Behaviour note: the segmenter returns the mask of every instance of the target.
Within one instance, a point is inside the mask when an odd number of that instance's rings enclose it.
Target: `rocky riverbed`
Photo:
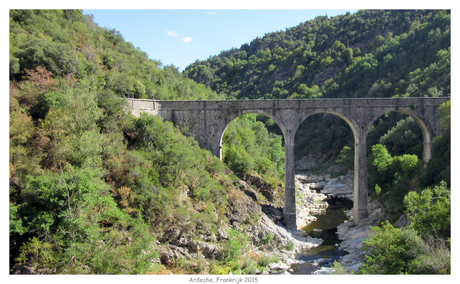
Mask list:
[[[353,177],[352,172],[345,175],[332,178],[330,174],[322,174],[318,175],[310,174],[298,174],[295,176],[296,180],[296,202],[297,224],[299,228],[302,228],[316,220],[315,215],[325,214],[328,204],[326,200],[329,197],[344,197],[353,200]]]
[[[329,174],[300,174],[296,175],[296,201],[297,225],[299,229],[305,227],[318,219],[317,215],[324,215],[329,206],[327,200],[332,197],[342,197],[353,201],[353,173],[350,172],[346,175],[333,177]],[[298,247],[293,251],[277,251],[275,254],[279,256],[280,262],[271,264],[268,271],[263,273],[289,274],[300,271],[298,267],[303,265],[308,266],[303,273],[322,274],[329,274],[334,272],[333,268],[324,267],[330,260],[321,258],[312,260],[309,264],[299,258],[299,253],[313,250],[324,251],[319,247],[323,243],[323,239],[311,237],[303,230],[292,231],[286,230],[291,237],[302,243],[308,243],[307,249],[302,249]],[[353,250],[347,259],[352,269],[360,261],[354,259],[354,255],[361,256],[356,254],[359,249],[356,244],[350,241],[348,246],[344,246],[342,249],[348,251]],[[282,212],[278,209],[271,207],[269,208],[264,208],[264,212],[272,219],[277,226],[283,227],[281,223],[276,221],[282,220]],[[342,227],[341,233],[345,234],[343,239],[356,240],[356,234],[353,233],[354,227],[349,226],[347,227]],[[350,225],[354,223],[350,221],[346,223]],[[292,271],[294,266],[296,271]],[[352,260],[356,262],[349,262]]]
[[[236,186],[239,188],[228,192],[228,200],[231,210],[226,214],[230,224],[217,228],[217,233],[209,233],[197,239],[192,237],[180,230],[166,230],[159,240],[163,243],[169,243],[161,246],[161,263],[168,265],[175,263],[177,259],[184,259],[190,262],[197,260],[197,266],[209,267],[209,260],[222,259],[224,246],[220,245],[229,239],[228,229],[233,228],[245,234],[251,246],[246,249],[245,254],[255,256],[271,255],[280,260],[276,263],[271,263],[266,271],[258,273],[267,273],[274,274],[287,273],[291,266],[302,262],[296,258],[296,253],[318,246],[322,241],[307,236],[305,232],[300,230],[288,230],[282,225],[283,216],[282,209],[263,204],[263,198],[256,188],[245,182],[240,180]],[[251,177],[251,183],[257,183],[256,177]]]
[[[279,238],[284,238],[288,242],[295,238],[295,245],[293,250],[289,251],[268,246],[262,251],[270,251],[279,257],[280,262],[270,264],[265,274],[293,274],[293,266],[303,265],[305,261],[298,258],[300,252],[311,250],[323,251],[320,247],[323,242],[320,238],[311,237],[304,231],[300,229],[317,220],[318,216],[326,213],[329,198],[345,198],[353,201],[353,171],[348,171],[346,175],[336,176],[333,170],[322,174],[296,174],[296,205],[298,230],[294,231],[285,229],[281,223],[283,214],[281,208],[268,207],[262,208],[264,212],[272,222],[270,223],[264,222],[265,229],[272,230],[272,225],[275,225]],[[368,205],[369,217],[356,223],[351,216],[352,209],[347,212],[348,220],[337,226],[338,237],[341,241],[337,249],[347,252],[337,260],[347,269],[348,273],[357,273],[364,261],[365,255],[362,249],[363,241],[369,237],[371,233],[370,226],[377,226],[384,218],[382,207],[378,202],[374,201]],[[312,261],[313,270],[312,274],[331,274],[336,271],[329,266],[331,260],[321,258]]]
[[[345,175],[332,178],[330,174],[304,175],[296,175],[296,184],[298,188],[298,194],[296,195],[298,206],[298,218],[303,218],[297,222],[300,225],[308,224],[315,221],[317,213],[322,213],[317,209],[327,208],[326,202],[328,197],[344,197],[353,201],[353,172],[350,171]],[[363,243],[372,233],[370,227],[379,225],[386,218],[381,205],[378,201],[373,201],[368,204],[368,218],[356,222],[352,219],[351,210],[347,213],[348,220],[336,227],[338,236],[341,241],[338,248],[347,253],[339,258],[339,262],[347,269],[348,273],[357,273],[365,258],[365,254],[362,250]],[[317,271],[312,274],[330,274],[335,272],[333,268],[319,266]],[[403,226],[407,225],[403,216],[396,225]],[[317,201],[316,204],[310,204],[311,199]]]
[[[266,272],[256,271],[260,274],[289,274],[293,272],[293,265],[301,265],[306,262],[298,258],[298,254],[319,246],[323,243],[322,239],[311,237],[303,230],[287,230],[282,223],[283,217],[282,208],[258,204],[258,193],[247,183],[240,181],[239,185],[241,190],[229,196],[229,201],[233,209],[228,217],[233,228],[240,228],[245,227],[244,232],[252,244],[248,252],[254,255],[275,255],[280,260],[276,263],[270,263]],[[328,207],[327,197],[343,197],[353,200],[353,173],[349,171],[346,175],[333,177],[329,174],[302,174],[296,175],[296,194],[297,222],[298,228],[304,227],[317,219],[318,215],[325,213]],[[167,232],[167,238],[176,239],[163,249],[162,253],[161,262],[165,264],[172,262],[177,258],[194,259],[219,259],[222,253],[221,249],[214,240],[224,240],[228,238],[225,233],[228,228],[220,228],[217,235],[211,236],[205,242],[191,239],[179,232]],[[365,256],[361,250],[362,243],[370,234],[369,226],[374,225],[379,218],[381,210],[377,204],[370,206],[369,218],[361,221],[357,224],[351,220],[339,225],[337,233],[342,241],[339,248],[349,253],[338,260],[350,271],[357,272]],[[334,272],[333,268],[323,267],[322,261],[328,262],[320,259],[314,263],[316,271],[311,274],[329,274]],[[257,222],[247,222],[255,215],[260,216]],[[263,241],[269,236],[273,240],[268,244]],[[287,250],[288,244],[292,244],[292,248]]]

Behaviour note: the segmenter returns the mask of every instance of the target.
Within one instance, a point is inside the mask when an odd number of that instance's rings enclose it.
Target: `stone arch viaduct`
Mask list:
[[[366,141],[368,132],[375,121],[387,112],[398,111],[406,114],[414,119],[422,129],[424,146],[423,159],[425,163],[431,159],[432,143],[432,137],[440,132],[440,123],[436,113],[442,103],[448,101],[450,97],[439,98],[365,98],[343,99],[310,99],[288,100],[240,100],[218,101],[176,101],[128,99],[133,115],[138,116],[143,112],[159,116],[168,121],[185,128],[194,136],[202,148],[209,150],[215,155],[222,159],[222,137],[229,123],[239,116],[250,113],[255,113],[267,116],[274,120],[282,130],[285,142],[285,206],[284,211],[286,224],[289,229],[297,229],[296,216],[294,150],[294,141],[297,129],[304,120],[315,113],[329,113],[339,116],[347,122],[353,132],[355,144],[354,175],[354,200],[353,215],[355,220],[366,218],[368,214],[368,187]]]

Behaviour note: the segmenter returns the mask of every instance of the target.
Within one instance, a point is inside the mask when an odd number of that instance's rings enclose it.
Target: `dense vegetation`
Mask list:
[[[281,136],[269,132],[262,121],[257,120],[258,115],[254,114],[250,114],[239,117],[229,125],[225,132],[223,140],[224,147],[223,152],[224,162],[238,175],[242,177],[256,172],[266,177],[267,181],[274,185],[284,182],[284,171],[285,153],[282,141]],[[272,119],[266,123],[275,123]]]
[[[412,221],[409,227],[403,228],[396,228],[386,220],[381,227],[373,227],[374,235],[364,242],[364,248],[370,253],[366,257],[366,262],[360,269],[360,274],[451,274],[451,257],[450,248],[451,244],[450,233],[451,208],[450,191],[442,181],[439,186],[425,189],[419,193],[415,191],[409,192],[404,198],[404,203],[406,207],[406,212]]]
[[[229,196],[235,194],[237,179],[258,174],[269,186],[278,187],[284,180],[284,151],[281,133],[272,120],[256,115],[248,115],[237,119],[229,125],[224,137],[224,164],[183,134],[170,123],[146,115],[136,118],[126,114],[123,97],[176,100],[226,99],[427,96],[450,96],[450,11],[361,11],[332,18],[320,17],[284,31],[270,33],[250,43],[188,66],[182,75],[174,66],[164,66],[127,42],[118,31],[98,27],[88,15],[76,10],[10,10],[10,25],[10,266],[24,262],[42,273],[160,273],[164,267],[159,262],[161,247],[188,234],[197,240],[210,241],[228,226]],[[400,229],[386,223],[368,243],[370,257],[363,270],[367,273],[450,273],[450,101],[439,110],[445,132],[433,140],[433,157],[427,165],[422,164],[421,130],[412,119],[398,113],[390,113],[378,119],[368,137],[369,183],[373,197],[389,203],[388,209],[396,218],[404,212],[414,220],[408,229]],[[353,165],[353,140],[348,124],[331,114],[318,114],[307,119],[297,133],[295,151],[299,158],[309,153],[324,153],[344,164]],[[223,248],[223,258],[207,267],[207,272],[254,271],[255,263],[248,260],[242,264],[238,260],[249,241],[241,230],[228,229],[228,238],[219,239]],[[396,237],[405,241],[394,244],[398,254],[388,261],[384,245]],[[185,269],[178,272],[201,272],[203,261],[198,259],[195,264],[175,263]],[[431,263],[430,259],[437,259],[438,267]]]
[[[174,66],[162,66],[161,61],[149,59],[146,53],[134,47],[130,42],[126,42],[117,30],[98,27],[92,20],[92,15],[84,15],[80,10],[10,10],[10,79],[20,81],[26,73],[26,69],[34,69],[38,66],[44,67],[56,77],[66,77],[87,80],[91,88],[113,92],[122,97],[151,98],[170,100],[178,99],[185,100],[216,99],[222,98],[208,88],[183,77]]]
[[[183,227],[192,232],[207,232],[217,229],[223,221],[214,212],[225,210],[226,200],[224,189],[212,175],[223,174],[224,165],[208,152],[201,150],[195,141],[182,135],[171,123],[166,123],[157,118],[145,115],[137,120],[124,112],[124,100],[115,95],[93,89],[83,80],[71,83],[62,78],[60,88],[58,81],[53,80],[47,88],[40,90],[37,83],[29,79],[11,86],[10,105],[10,235],[12,256],[18,261],[29,263],[46,273],[146,273],[156,271],[151,261],[160,257],[155,247],[155,237],[159,239],[165,228]],[[39,109],[44,114],[36,120],[30,114],[32,109]],[[45,75],[47,70],[40,69]]]
[[[321,16],[283,31],[273,32],[240,47],[225,51],[204,61],[197,61],[186,68],[184,73],[189,77],[211,87],[219,93],[226,94],[228,99],[255,99],[263,97],[267,99],[350,97],[419,96],[442,96],[450,93],[450,76],[444,76],[450,72],[450,12],[442,10],[432,11],[374,11],[362,10],[356,13],[333,17]]]
[[[223,255],[211,264],[203,259],[170,263],[168,267],[178,273],[199,273],[204,271],[227,274],[229,270],[254,269],[256,264],[252,259],[246,258],[247,267],[238,262],[250,240],[239,231],[232,229],[226,216],[230,210],[228,198],[240,190],[234,185],[237,180],[220,160],[200,148],[193,138],[185,136],[172,124],[147,115],[136,118],[125,112],[126,107],[124,97],[171,99],[201,99],[220,98],[214,91],[183,76],[172,66],[161,67],[161,63],[147,58],[146,54],[125,41],[118,32],[99,27],[80,11],[60,11],[11,10],[10,15],[10,164],[10,269],[16,264],[23,264],[38,273],[91,274],[132,274],[161,273],[166,270],[160,262],[160,253],[171,243],[186,236],[196,241],[209,241],[220,246]],[[276,166],[267,165],[266,171],[279,171]]]

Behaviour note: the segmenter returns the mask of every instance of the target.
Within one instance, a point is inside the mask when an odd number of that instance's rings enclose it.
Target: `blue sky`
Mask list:
[[[322,10],[296,9],[284,10],[277,9],[263,10],[209,9],[204,10],[169,10],[165,9],[135,10],[97,10],[83,9],[84,14],[93,14],[95,23],[102,27],[113,28],[119,31],[123,35],[124,39],[148,54],[149,58],[159,60],[165,65],[173,64],[182,71],[190,64],[198,60],[204,60],[223,51],[233,48],[238,48],[245,43],[249,43],[257,37],[262,37],[267,33],[283,30],[323,15],[334,16],[344,14],[348,11],[353,14],[358,9]]]

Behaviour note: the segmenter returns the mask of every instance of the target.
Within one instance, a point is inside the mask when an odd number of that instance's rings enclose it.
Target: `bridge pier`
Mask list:
[[[285,144],[285,197],[284,218],[287,228],[291,230],[297,230],[296,208],[295,193],[295,175],[294,152],[294,137],[291,135],[286,135]]]
[[[368,202],[368,182],[367,165],[367,161],[366,138],[360,137],[360,142],[355,143],[355,151],[354,174],[354,190],[353,213],[353,220],[357,222],[360,220],[368,217],[368,212],[367,208]]]

